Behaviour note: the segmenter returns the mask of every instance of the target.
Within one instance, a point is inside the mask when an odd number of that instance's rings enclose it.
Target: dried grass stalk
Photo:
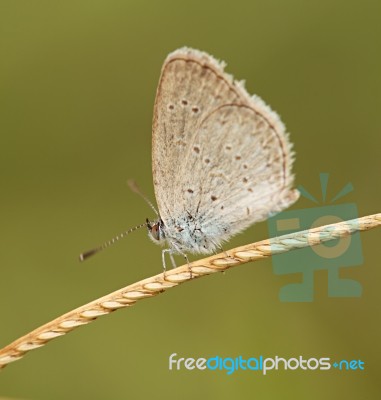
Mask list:
[[[139,300],[152,297],[184,282],[217,272],[223,271],[235,266],[269,257],[273,255],[320,244],[324,242],[351,235],[356,232],[372,229],[381,225],[381,213],[355,219],[289,234],[239,247],[219,254],[196,261],[190,264],[192,275],[187,264],[167,272],[165,276],[161,273],[123,288],[71,311],[40,327],[22,337],[0,350],[0,368],[4,367],[10,363],[20,359],[29,351],[43,346],[51,340],[64,335],[76,328],[89,323],[100,317],[118,309],[132,306]]]

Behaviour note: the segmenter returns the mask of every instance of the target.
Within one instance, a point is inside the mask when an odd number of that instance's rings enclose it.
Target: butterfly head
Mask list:
[[[146,224],[148,231],[148,235],[151,239],[154,242],[160,244],[164,244],[165,238],[164,228],[164,224],[162,220],[160,219],[156,221],[152,222],[147,219],[146,220]]]

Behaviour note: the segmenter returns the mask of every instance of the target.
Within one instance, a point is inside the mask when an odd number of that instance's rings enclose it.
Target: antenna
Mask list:
[[[80,261],[84,261],[91,256],[92,256],[112,245],[132,232],[145,226],[147,226],[147,223],[143,223],[130,229],[126,231],[121,233],[113,238],[105,242],[101,245],[95,248],[80,254],[79,259]]]
[[[87,251],[80,254],[79,259],[80,261],[84,261],[90,257],[94,255],[108,247],[109,247],[132,232],[145,226],[149,226],[149,221],[147,218],[147,222],[134,227],[124,232],[105,242],[101,245],[93,249]],[[134,180],[127,180],[128,185],[133,192],[141,196],[145,201],[151,208],[159,219],[160,217],[158,212],[151,202],[141,191],[137,184]]]
[[[130,189],[135,193],[141,196],[145,201],[151,208],[157,216],[159,219],[160,217],[160,216],[158,212],[151,202],[142,192],[135,181],[133,180],[128,180],[127,183]]]

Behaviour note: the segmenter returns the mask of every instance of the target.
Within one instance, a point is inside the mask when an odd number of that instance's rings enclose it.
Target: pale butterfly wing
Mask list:
[[[176,51],[168,56],[163,66],[154,109],[152,161],[155,193],[160,215],[164,223],[168,240],[177,250],[196,252],[211,252],[222,242],[255,222],[265,219],[271,214],[282,210],[297,200],[299,193],[291,187],[294,178],[291,173],[292,159],[291,147],[283,125],[276,114],[257,97],[250,97],[241,83],[235,82],[232,77],[223,71],[223,65],[207,54],[195,50],[183,48]]]

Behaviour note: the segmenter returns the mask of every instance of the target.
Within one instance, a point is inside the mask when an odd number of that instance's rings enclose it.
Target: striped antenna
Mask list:
[[[84,261],[90,257],[94,255],[108,247],[112,245],[132,232],[145,226],[147,226],[147,223],[143,223],[128,230],[116,236],[110,240],[107,241],[101,245],[95,248],[80,254],[79,259],[80,261]]]
[[[141,224],[130,229],[118,235],[99,246],[95,248],[80,254],[79,259],[81,262],[85,260],[103,250],[108,247],[109,247],[132,232],[145,226],[150,227],[150,223],[148,219],[147,219],[146,223]],[[158,212],[151,202],[141,191],[137,184],[134,180],[127,180],[128,185],[133,192],[141,196],[145,201],[151,208],[159,219],[160,217]]]

